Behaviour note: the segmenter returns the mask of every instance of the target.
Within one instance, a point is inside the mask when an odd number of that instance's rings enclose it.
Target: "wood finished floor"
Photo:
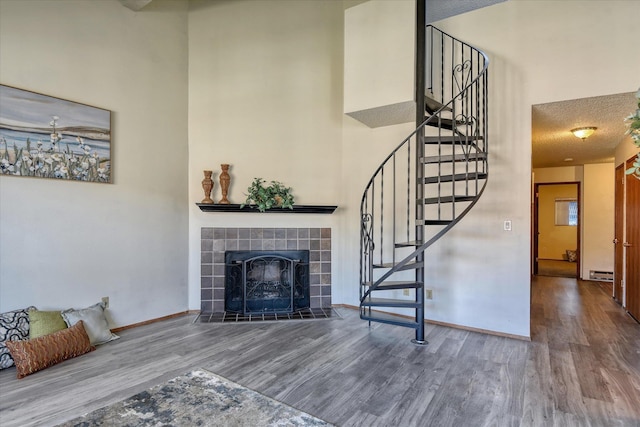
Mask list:
[[[96,351],[16,381],[14,367],[0,372],[0,426],[50,426],[120,400],[199,366],[340,426],[640,426],[640,327],[595,283],[563,278],[539,277],[534,280],[532,292],[532,342],[528,342],[432,325],[427,325],[428,346],[423,348],[411,345],[412,330],[375,323],[370,330],[353,309],[338,309],[343,319],[247,324],[192,324],[193,316],[168,320],[120,332],[121,339],[100,347]]]
[[[577,263],[560,260],[538,259],[538,275],[541,276],[567,277],[572,278],[577,278]]]

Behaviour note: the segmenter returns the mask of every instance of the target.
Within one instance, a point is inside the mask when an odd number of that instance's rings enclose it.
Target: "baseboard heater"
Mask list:
[[[614,278],[614,272],[604,271],[590,270],[589,276],[590,280],[601,281],[606,281],[613,282]]]

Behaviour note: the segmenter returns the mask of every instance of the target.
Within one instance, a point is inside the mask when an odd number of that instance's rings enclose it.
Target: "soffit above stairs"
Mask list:
[[[375,128],[392,125],[415,122],[416,117],[415,108],[415,101],[411,100],[393,104],[351,112],[347,112],[346,114],[371,128]]]
[[[119,0],[124,6],[134,11],[139,11],[153,1],[151,0]]]

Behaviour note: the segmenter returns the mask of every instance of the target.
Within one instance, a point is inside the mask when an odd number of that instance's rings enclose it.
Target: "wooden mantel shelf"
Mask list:
[[[320,214],[332,214],[338,206],[316,205],[294,205],[293,209],[285,208],[272,208],[265,211],[264,213],[297,213]],[[216,212],[239,213],[260,213],[254,205],[246,205],[241,209],[239,204],[212,204],[196,203],[202,212]]]

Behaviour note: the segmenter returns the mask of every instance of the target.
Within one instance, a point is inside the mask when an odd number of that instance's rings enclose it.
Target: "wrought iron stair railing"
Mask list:
[[[424,344],[425,269],[424,252],[462,219],[476,203],[485,189],[488,177],[487,113],[488,58],[483,52],[431,26],[426,26],[424,37],[426,56],[424,78],[424,90],[418,88],[416,106],[424,106],[417,128],[386,157],[369,181],[363,194],[361,204],[360,317],[365,320],[409,327],[416,330],[415,343]],[[412,316],[397,316],[384,312],[385,308],[412,309]]]

